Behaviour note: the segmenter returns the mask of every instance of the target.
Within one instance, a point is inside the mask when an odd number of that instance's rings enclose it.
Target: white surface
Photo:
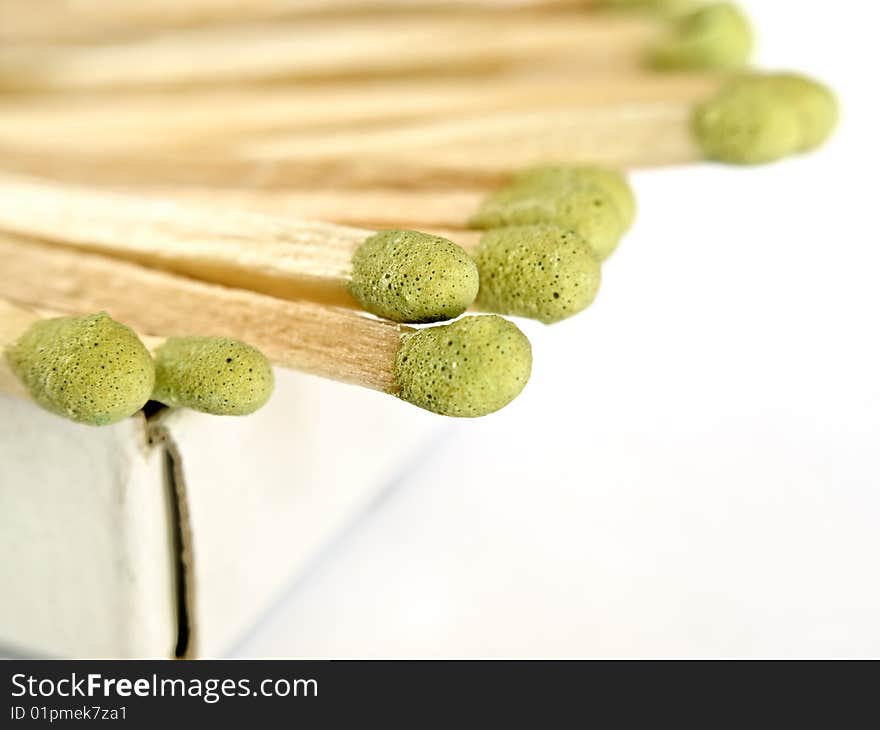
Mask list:
[[[169,527],[170,498],[163,485],[161,452],[148,447],[144,418],[137,416],[100,430],[63,420],[26,401],[0,393],[0,624],[0,652],[12,650],[27,655],[121,657],[168,657],[178,634],[174,601],[174,560]]]
[[[271,606],[284,586],[331,540],[365,509],[414,451],[424,446],[439,426],[430,415],[381,394],[288,371],[277,370],[275,395],[265,407],[249,418],[219,418],[184,410],[171,412],[163,419],[183,455],[184,476],[194,542],[196,647],[198,656],[222,656]],[[270,434],[284,434],[285,443],[266,442]],[[355,454],[339,448],[354,443],[362,444]]]
[[[880,10],[870,2],[754,0],[746,4],[762,34],[762,65],[808,71],[830,81],[842,97],[846,118],[834,142],[819,154],[766,168],[739,170],[708,166],[636,175],[641,211],[637,227],[610,263],[598,302],[587,314],[551,328],[526,326],[535,347],[534,377],[523,397],[506,411],[475,423],[455,423],[447,440],[425,455],[420,466],[312,568],[237,652],[240,656],[880,656],[880,241],[877,204],[877,28]]]

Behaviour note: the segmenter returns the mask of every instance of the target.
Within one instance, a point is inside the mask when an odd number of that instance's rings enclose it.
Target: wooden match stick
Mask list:
[[[439,70],[456,72],[528,66],[565,61],[587,68],[638,68],[647,62],[661,66],[713,68],[742,66],[752,47],[751,31],[745,18],[730,4],[722,3],[697,10],[695,18],[673,22],[648,15],[612,15],[565,12],[477,16],[419,13],[361,17],[318,18],[251,26],[223,26],[174,31],[158,36],[124,42],[71,46],[11,44],[0,50],[0,85],[8,89],[101,89],[160,86],[164,88],[180,86],[413,74]]]
[[[773,161],[794,153],[813,149],[825,141],[837,123],[837,102],[828,87],[797,74],[744,75],[727,81],[708,94],[701,84],[680,88],[681,94],[667,102],[606,104],[593,106],[556,106],[533,111],[513,111],[459,118],[381,125],[350,132],[302,133],[259,140],[232,148],[245,159],[316,164],[341,159],[386,160],[403,165],[415,158],[428,169],[472,171],[485,176],[507,169],[551,162],[561,163],[582,162],[621,168],[684,163],[707,159],[737,164],[752,164]]]
[[[188,204],[95,190],[26,178],[0,177],[0,229],[119,257],[210,281],[253,290],[284,298],[307,299],[345,307],[357,303],[371,313],[398,321],[421,323],[454,318],[470,307],[478,291],[478,274],[475,265],[460,247],[445,239],[412,231],[371,231],[289,218],[276,218],[242,210]]]
[[[344,159],[418,161],[429,168],[486,171],[551,162],[584,162],[617,167],[632,167],[691,162],[707,158],[739,164],[765,162],[817,146],[829,135],[837,120],[836,100],[826,86],[794,74],[741,76],[728,81],[708,96],[697,86],[669,102],[568,106],[475,115],[468,117],[379,125],[348,132],[320,132],[279,135],[233,146],[230,152],[247,159],[271,161],[322,161]]]
[[[194,89],[172,93],[150,91],[71,95],[11,96],[0,119],[0,141],[13,145],[49,150],[129,154],[133,148],[143,153],[209,155],[221,154],[237,141],[279,135],[305,135],[332,130],[334,134],[389,124],[548,109],[587,109],[660,104],[695,103],[714,95],[729,80],[727,76],[708,74],[619,74],[586,76],[568,71],[551,74],[539,73],[453,78],[344,82],[277,87],[269,86],[214,90]]]
[[[250,0],[243,2],[235,0],[153,0],[147,3],[121,3],[115,0],[42,0],[38,6],[31,0],[1,0],[0,5],[4,11],[4,23],[0,28],[0,39],[8,40],[69,41],[212,24],[249,22],[331,15],[377,14],[422,11],[472,12],[511,11],[598,7],[615,4],[601,0]]]
[[[5,168],[54,177],[116,185],[241,187],[259,189],[320,187],[337,189],[351,187],[462,188],[500,185],[518,169],[542,163],[595,164],[616,168],[647,167],[709,159],[738,164],[765,162],[820,145],[836,125],[837,108],[832,93],[823,85],[794,74],[742,77],[728,81],[713,92],[706,92],[699,82],[678,87],[672,100],[579,106],[555,106],[538,111],[506,111],[424,121],[367,126],[357,132],[299,132],[288,139],[262,135],[227,142],[231,150],[215,148],[213,153],[131,155],[121,156],[54,149],[47,151],[10,140],[1,152]]]
[[[298,161],[314,164],[346,159],[393,165],[397,162],[416,161],[424,169],[465,170],[481,173],[514,169],[536,164],[575,162],[599,164],[614,167],[645,167],[693,162],[703,158],[702,150],[691,129],[692,106],[688,103],[658,104],[589,108],[572,107],[490,114],[465,118],[392,125],[339,134],[311,133],[231,144],[230,156],[265,163]]]
[[[19,303],[73,313],[103,311],[143,333],[159,337],[199,335],[234,337],[255,346],[277,365],[389,393],[420,407],[445,415],[471,417],[488,414],[508,404],[523,389],[531,370],[531,350],[527,339],[514,325],[495,315],[465,317],[451,324],[415,330],[394,323],[363,317],[349,310],[275,298],[262,294],[201,282],[123,261],[2,235],[0,249],[4,275],[0,280],[0,296]]]
[[[4,168],[85,181],[133,184],[152,182],[258,187],[391,185],[396,186],[466,186],[476,180],[500,181],[518,168],[541,163],[583,163],[625,168],[650,167],[688,163],[705,158],[691,127],[693,105],[684,101],[589,108],[576,107],[543,109],[539,111],[499,113],[448,120],[383,125],[354,132],[328,133],[299,133],[286,138],[231,139],[227,148],[210,154],[104,154],[97,150],[85,151],[27,149],[10,142],[2,148]]]
[[[273,215],[326,220],[337,223],[375,228],[405,227],[428,231],[452,239],[469,252],[478,246],[478,231],[510,225],[553,223],[576,231],[585,238],[602,261],[612,253],[620,237],[632,225],[635,215],[635,198],[622,174],[595,166],[551,165],[523,169],[502,186],[486,185],[462,190],[373,188],[344,189],[236,190],[179,186],[156,189],[164,197],[202,202],[209,200],[251,210],[261,210]]]

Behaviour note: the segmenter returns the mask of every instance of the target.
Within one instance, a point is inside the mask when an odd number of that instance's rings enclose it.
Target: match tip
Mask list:
[[[66,317],[37,321],[7,350],[6,356],[13,370],[38,404],[52,412],[76,422],[97,426],[112,424],[133,415],[147,402],[154,385],[155,369],[149,352],[131,329],[102,313],[81,317]]]
[[[457,417],[480,417],[501,409],[518,396],[529,379],[532,362],[531,346],[524,334],[512,323],[497,315],[465,317],[451,324],[421,329],[405,335],[396,359],[395,373],[401,398],[417,406],[442,415]]]
[[[693,127],[696,138],[708,159],[735,164],[756,164],[775,161],[792,154],[815,148],[825,141],[834,129],[837,119],[837,104],[833,93],[821,84],[793,74],[745,77],[731,82],[714,97],[696,108],[693,119]]]
[[[616,248],[625,229],[624,218],[619,209],[616,196],[597,179],[578,172],[576,168],[544,168],[522,175],[510,185],[496,192],[483,203],[470,224],[477,228],[485,229],[542,224],[550,224],[577,232],[586,242],[600,260],[607,258]]]
[[[358,249],[353,258],[353,269],[350,291],[360,304],[369,312],[397,322],[428,323],[455,318],[464,312],[474,301],[479,287],[478,269],[463,248],[446,239],[410,230],[392,230],[380,232],[368,238]]]
[[[623,230],[628,230],[634,223],[637,211],[637,203],[632,189],[623,173],[614,169],[590,165],[539,165],[522,171],[515,177],[511,187],[519,189],[540,189],[549,193],[571,187],[598,187],[610,196],[620,216]]]
[[[481,310],[535,319],[548,324],[568,318],[589,306],[596,297],[601,281],[601,265],[584,240],[577,233],[548,224],[492,229],[485,234],[473,255],[480,273],[481,284],[476,304]]]
[[[701,7],[675,19],[668,35],[651,50],[648,61],[654,68],[666,70],[694,69],[721,70],[739,68],[747,63],[754,48],[754,36],[750,21],[735,4],[722,2]]]
[[[764,76],[763,80],[783,99],[795,109],[800,121],[800,140],[798,151],[805,152],[819,147],[830,137],[837,125],[839,117],[839,105],[834,92],[825,84],[797,73],[778,73]],[[755,82],[761,81],[759,77]]]
[[[225,337],[188,336],[168,338],[155,353],[156,378],[152,399],[173,407],[182,407],[216,415],[247,415],[257,410],[267,402],[274,388],[274,378],[271,366],[266,357],[257,349],[238,340]]]

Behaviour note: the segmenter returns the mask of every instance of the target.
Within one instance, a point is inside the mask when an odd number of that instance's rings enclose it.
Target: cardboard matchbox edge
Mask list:
[[[438,419],[387,396],[278,369],[276,391],[266,408],[246,418],[218,418],[188,411],[163,409],[147,419],[142,412],[112,427],[94,428],[65,421],[22,399],[0,393],[0,644],[20,654],[80,657],[121,657],[221,656],[238,642],[321,549],[364,509],[438,426]]]

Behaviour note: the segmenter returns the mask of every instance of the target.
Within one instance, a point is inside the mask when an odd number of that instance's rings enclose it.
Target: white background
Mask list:
[[[524,395],[504,412],[476,422],[445,422],[437,441],[362,520],[323,554],[237,650],[235,656],[880,656],[880,264],[877,91],[879,10],[874,2],[754,0],[744,3],[761,33],[760,65],[803,70],[831,82],[841,96],[845,117],[836,139],[818,154],[764,168],[734,169],[705,165],[633,175],[641,209],[638,224],[606,267],[600,299],[586,314],[552,327],[523,323],[535,349],[534,375]]]

